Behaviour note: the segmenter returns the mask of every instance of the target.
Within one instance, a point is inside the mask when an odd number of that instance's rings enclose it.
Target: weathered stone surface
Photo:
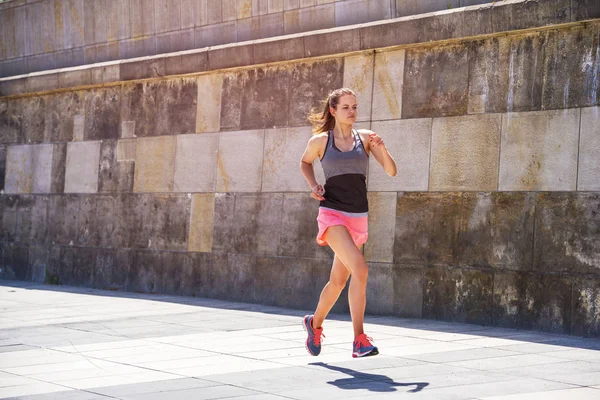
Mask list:
[[[213,258],[208,281],[208,295],[213,298],[226,299],[235,301],[250,302],[254,302],[256,267],[257,269],[257,256],[250,254],[230,254],[225,257],[219,256]]]
[[[283,194],[279,193],[267,194],[236,193],[235,202],[233,234],[234,251],[237,253],[250,253],[262,255],[276,255],[279,244],[279,238],[282,230]]]
[[[422,42],[440,41],[484,34],[491,33],[491,19],[486,17],[485,13],[472,13],[468,16],[465,16],[464,12],[458,12],[454,10],[439,11],[434,14],[422,16],[421,21],[423,35],[421,37]],[[474,24],[480,24],[475,28],[468,29]],[[465,23],[465,18],[467,18],[468,23]]]
[[[212,239],[212,253],[228,253],[233,251],[234,244],[233,241],[233,231],[235,222],[234,218],[235,202],[235,195],[231,193],[215,193],[214,212],[214,219]]]
[[[156,54],[156,37],[153,35],[150,36],[138,37],[131,39],[117,42],[118,44],[118,53],[120,58],[123,59],[135,58],[148,56]],[[121,68],[119,67],[120,72],[121,74]]]
[[[85,101],[87,92],[82,91],[67,92],[48,95],[47,108],[49,114],[46,118],[48,122],[45,126],[50,127],[50,131],[46,133],[45,141],[60,142],[72,141],[75,136],[76,130],[85,128]],[[75,121],[76,117],[82,122],[81,127],[77,127]]]
[[[120,76],[122,80],[133,80],[157,77],[161,77],[165,75],[165,57],[157,57],[153,56],[120,63]]]
[[[325,4],[319,6],[306,8],[292,9],[284,12],[284,34],[288,34],[332,28],[335,26],[335,4]]]
[[[196,121],[197,81],[193,78],[181,78],[157,83],[157,95],[161,99],[157,103],[157,114],[156,135],[167,135],[191,133],[195,132]]]
[[[198,77],[197,102],[197,106],[195,128],[195,132],[199,133],[208,132],[218,132],[220,128],[221,106],[221,101],[223,82],[223,75],[219,74],[211,74]]]
[[[240,73],[228,73],[223,75],[220,116],[220,130],[239,130],[241,118],[242,96],[239,94],[244,92],[244,82],[247,78],[247,75],[243,72]]]
[[[314,307],[314,303],[319,294],[315,289],[314,283],[312,279],[315,261],[311,259],[275,257],[258,257],[256,261],[254,292],[254,301],[258,303],[277,306],[286,307],[302,308],[307,309]]]
[[[67,150],[67,143],[57,143],[53,145],[52,156],[51,181],[50,188],[50,193],[64,193],[65,181],[66,164]]]
[[[178,192],[214,192],[216,181],[216,169],[219,140],[218,134],[206,134],[198,135],[192,134],[190,135],[178,135],[176,138],[176,147],[173,191]]]
[[[494,301],[493,312],[495,325],[513,328],[541,330],[558,333],[569,333],[571,329],[571,289],[572,283],[570,279],[556,276],[506,271],[497,271],[494,275]]]
[[[397,264],[393,266],[394,308],[394,314],[401,317],[414,318],[421,318],[423,313],[424,277],[424,269],[420,267],[406,266]]]
[[[411,93],[411,100],[402,103],[402,118],[436,117],[466,114],[468,99],[468,48],[464,45],[450,45],[432,49],[410,49],[406,53],[404,76],[404,93]]]
[[[573,21],[588,20],[586,19],[600,18],[600,4],[592,0],[572,0],[571,3],[571,20]]]
[[[149,243],[148,230],[144,229],[146,212],[152,194],[125,194],[120,197],[121,201],[120,207],[121,213],[121,217],[128,228],[124,232],[125,236],[122,240],[129,244],[125,247],[134,248],[149,248]]]
[[[58,73],[48,73],[44,71],[44,72],[29,75],[27,79],[27,92],[31,93],[36,92],[40,92],[58,89],[59,88],[58,81]],[[55,65],[50,65],[45,67],[37,67],[36,71],[37,70],[55,69]]]
[[[312,135],[311,127],[303,127],[301,128],[294,128],[270,129],[265,131],[264,159],[262,173],[262,192],[291,192],[308,191],[309,189],[307,184],[299,169],[300,158],[303,153],[308,141]]]
[[[65,193],[96,193],[98,190],[98,178],[100,151],[100,141],[90,141],[88,142],[68,143],[67,147],[67,151],[65,175]]]
[[[575,109],[570,110],[524,113],[511,113],[503,115],[502,128],[502,139],[500,159],[499,190],[575,190],[577,182],[577,159],[579,132],[580,109]]]
[[[90,85],[92,82],[91,68],[90,70],[87,66],[82,67],[84,68],[72,69],[66,71],[62,71],[58,73],[58,88],[69,88],[79,86]]]
[[[579,149],[578,166],[578,175],[577,190],[582,191],[600,191],[600,107],[586,108],[581,110],[581,120]]]
[[[241,113],[240,128],[244,130],[249,129],[271,128],[276,127],[283,127],[288,125],[288,113],[280,111],[287,108],[290,101],[290,89],[294,84],[290,85],[291,77],[290,71],[288,67],[268,67],[247,71],[247,77],[244,81],[244,88],[243,97],[241,105]]]
[[[31,281],[38,283],[45,283],[46,279],[46,274],[48,262],[48,250],[45,246],[41,246],[31,245],[29,246],[28,263],[28,267],[31,272]]]
[[[574,335],[578,335],[592,337],[600,337],[600,280],[596,279],[580,278],[573,281],[573,294],[572,325],[570,333]]]
[[[349,0],[351,1],[339,2],[335,2],[335,26],[353,25],[373,21],[392,18],[390,2],[386,0],[364,1],[366,0]]]
[[[370,121],[371,116],[373,93],[373,80],[374,58],[374,53],[369,54],[364,54],[349,56],[344,58],[344,69],[343,86],[352,89],[357,96],[358,112],[358,116],[357,121]]]
[[[132,211],[123,208],[124,201],[121,196],[112,196],[102,195],[102,196],[83,197],[80,202],[78,221],[79,237],[84,240],[81,244],[112,248],[126,247],[128,243],[129,234],[128,230],[134,228],[127,225],[127,219],[124,215]]]
[[[202,194],[194,194],[192,195],[188,251],[195,252],[211,252],[213,245],[213,229],[215,217],[215,193],[204,193]]]
[[[46,244],[48,236],[48,208],[49,198],[46,196],[20,196],[17,202],[17,220],[15,241],[22,244]]]
[[[33,163],[33,145],[17,145],[15,146],[9,146],[7,150],[6,163],[5,193],[31,193],[33,188],[33,172],[34,168]]]
[[[108,42],[119,40],[126,39],[131,37],[130,11],[129,2],[127,1],[108,1],[106,5],[107,9],[107,40]]]
[[[175,294],[179,295],[185,292],[189,285],[188,279],[193,278],[194,259],[193,261],[189,253],[181,252],[161,252],[161,258],[164,266],[163,271],[163,278],[164,286],[162,292],[169,294]]]
[[[144,250],[138,250],[134,252],[132,264],[130,266],[127,281],[127,290],[136,292],[149,293],[159,293],[163,291],[164,287],[163,271],[165,267],[162,261],[161,252]]]
[[[115,140],[106,140],[101,142],[100,151],[98,183],[98,193],[115,192],[131,192],[133,189],[134,165],[134,161],[122,161],[118,159],[118,145],[119,141]]]
[[[433,191],[456,190],[498,190],[498,161],[500,152],[501,130],[501,115],[496,113],[491,115],[469,116],[446,118],[437,118],[433,120],[431,149],[431,172],[429,184],[429,189]]]
[[[107,0],[84,0],[84,36],[85,44],[88,45],[107,42],[107,21],[108,7],[106,7]]]
[[[350,30],[341,35],[336,31],[326,31],[321,34],[313,34],[304,37],[304,45],[305,57],[314,57],[359,51],[361,48],[361,42],[358,30]]]
[[[149,238],[147,247],[154,249],[177,250],[187,250],[187,237],[189,230],[191,201],[190,196],[184,195],[176,195],[158,194],[149,196],[146,208],[144,211],[143,234]]]
[[[405,44],[422,42],[422,38],[426,37],[427,32],[425,32],[422,18],[419,16],[417,17],[404,18],[400,21],[382,21],[377,24],[369,25],[359,28],[361,40],[361,50],[370,50],[376,48],[380,48]]]
[[[323,104],[330,92],[338,88],[342,87],[344,75],[342,58],[329,60],[318,61],[311,63],[299,63],[294,65],[290,81],[289,114],[287,125],[291,127],[308,125],[308,116],[313,110],[322,114],[323,108]],[[282,106],[276,106],[277,113],[282,113],[278,109]]]
[[[54,244],[63,245],[73,245],[77,239],[77,223],[79,211],[79,196],[71,195],[58,195],[50,197],[48,208],[48,240]]]
[[[423,318],[438,319],[449,321],[490,325],[492,322],[493,280],[492,274],[486,271],[440,267],[425,268],[424,279]]]
[[[72,286],[85,286],[90,287],[93,283],[93,278],[96,261],[96,257],[97,249],[84,247],[61,247],[61,263],[59,271],[60,280],[61,284]]]
[[[126,290],[128,284],[127,280],[130,266],[133,260],[133,250],[129,249],[97,249],[93,283],[95,288],[111,290]]]
[[[120,98],[121,92],[120,87],[114,87],[112,88],[96,89],[86,92],[85,99],[85,129],[84,136],[85,140],[116,139],[119,137],[120,103]]]
[[[570,22],[570,7],[569,2],[558,0],[551,0],[540,2],[519,2],[515,4],[512,2],[497,2],[494,6],[492,17],[492,23],[495,32],[508,31],[529,28],[527,27],[550,25],[565,23]]]
[[[330,262],[333,258],[333,254],[329,248],[317,245],[316,240],[318,230],[317,219],[319,203],[311,198],[309,193],[283,193],[283,209],[281,225],[282,227],[279,242],[278,255],[292,257],[325,259]]]
[[[134,184],[134,192],[171,192],[173,189],[175,161],[176,138],[172,136],[162,136],[154,138],[143,138],[137,139]]]
[[[284,30],[284,24],[283,13],[274,13],[270,14],[266,14],[249,18],[238,20],[238,26],[237,41],[242,42],[264,38],[284,35],[283,34]]]
[[[0,196],[0,213],[2,216],[1,220],[0,241],[6,242],[10,242],[14,241],[16,234],[17,208],[18,196],[9,196],[4,194]]]
[[[465,266],[486,267],[498,267],[516,270],[527,271],[532,269],[534,229],[535,194],[523,192],[494,192],[490,193],[463,193],[463,204],[460,237],[460,264]]]
[[[91,64],[107,62],[119,59],[121,55],[121,50],[125,48],[126,41],[119,42],[115,41],[113,42],[103,43],[99,44],[86,46],[84,49],[84,60],[83,64]],[[155,39],[154,37],[151,39]]]
[[[367,261],[376,262],[384,262],[389,263],[393,262],[394,242],[396,215],[397,194],[393,192],[388,193],[384,192],[368,192],[369,210],[369,238],[364,247],[364,255]]]
[[[488,39],[471,42],[469,50],[469,77],[468,112],[470,114],[507,112],[509,80],[510,51],[511,41],[506,37],[494,37]],[[536,80],[534,76],[529,79]]]
[[[18,100],[21,104],[22,120],[21,126],[23,141],[25,143],[40,143],[44,141],[46,130],[46,102],[49,96],[37,96],[31,97],[22,98]]]
[[[21,102],[14,100],[0,100],[0,143],[20,143],[23,141],[22,136],[22,117]]]
[[[157,54],[161,54],[172,53],[187,50],[194,49],[195,33],[193,29],[186,29],[157,35],[156,40],[156,48]],[[170,58],[165,58],[165,68],[170,59]]]
[[[50,144],[32,145],[32,182],[33,180],[32,189],[32,193],[50,193],[52,188],[52,179],[53,157],[54,159],[53,151],[55,146]]]
[[[600,193],[562,193],[540,193],[537,198],[536,207],[535,236],[533,263],[534,269],[541,272],[557,272],[575,274],[592,274],[600,277],[600,234],[598,227],[600,216],[598,212],[600,205]]]
[[[96,221],[101,218],[97,213],[97,199],[95,196],[83,195],[80,198],[77,217],[77,240],[74,245],[81,246],[96,247],[100,246],[100,230],[101,228]]]
[[[165,62],[165,69],[166,75],[175,75],[201,72],[208,70],[208,51],[195,52],[182,53],[168,58]]]
[[[287,39],[283,39],[278,38],[274,39],[268,39],[256,41],[253,46],[254,58],[254,63],[259,64],[279,61],[294,60],[303,58],[305,54],[304,49],[304,37],[300,36]]]
[[[157,116],[158,106],[158,85],[154,82],[142,82],[144,83],[126,84],[122,86],[121,117],[120,137],[147,137],[156,135]]]
[[[0,279],[19,280],[23,281],[27,280],[31,280],[31,271],[28,260],[28,256],[29,250],[28,246],[24,246],[13,243],[0,243]]]
[[[239,45],[235,42],[234,44],[219,46],[209,50],[208,57],[210,70],[214,70],[237,67],[251,65],[255,64],[253,55],[252,46]]]
[[[458,244],[462,203],[462,199],[460,193],[399,193],[396,214],[396,226],[394,248],[394,262],[398,264],[437,265],[455,265],[459,255],[459,249]]]
[[[544,49],[544,73],[542,97],[542,109],[557,109],[597,105],[600,92],[598,72],[600,60],[597,54],[594,56],[598,40],[598,26],[592,28],[575,27],[570,29],[548,31]]]
[[[383,138],[387,149],[394,159],[397,166],[397,175],[393,177],[388,176],[372,155],[369,160],[368,185],[368,190],[373,191],[424,191],[428,190],[431,147],[432,119],[421,119],[382,121],[373,122],[371,126],[372,130]]]
[[[214,292],[219,292],[220,288],[213,287],[213,282],[218,268],[222,268],[227,265],[227,254],[203,253],[188,253],[190,267],[185,269],[184,274],[188,274],[189,277],[183,281],[183,292],[195,296],[212,297]],[[227,271],[223,271],[225,274]]]
[[[177,30],[181,28],[181,0],[155,0],[154,4],[156,20],[155,21],[155,29],[157,33]]]
[[[27,78],[23,77],[24,78],[18,78],[6,80],[0,80],[0,95],[3,96],[17,95],[27,92],[26,88]],[[10,73],[6,70],[5,62],[3,63],[0,62],[0,75],[1,77],[5,72],[7,77],[14,75]]]
[[[219,152],[217,158],[217,181],[216,192],[258,192],[261,188],[263,156],[264,130],[253,130],[251,131],[230,132],[220,133],[219,148]],[[243,159],[245,162],[238,162]]]
[[[390,315],[395,312],[394,269],[394,264],[378,263],[369,263],[369,273],[367,285],[367,289],[366,312],[370,314],[379,315]]]
[[[0,192],[4,192],[5,186],[5,178],[6,166],[7,146],[3,145],[0,145]]]
[[[237,31],[238,33],[237,21],[230,21],[221,23],[195,27],[195,47],[198,48],[221,45],[229,43],[233,43],[237,41]]]

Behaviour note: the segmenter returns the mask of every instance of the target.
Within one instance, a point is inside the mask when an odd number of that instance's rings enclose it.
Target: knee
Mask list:
[[[366,282],[368,277],[368,265],[365,260],[357,264],[353,270],[353,271],[352,275],[354,279],[357,279],[362,282]]]
[[[331,278],[333,279],[330,279],[329,283],[332,287],[341,292],[344,288],[346,284],[347,280],[348,279],[337,279]]]

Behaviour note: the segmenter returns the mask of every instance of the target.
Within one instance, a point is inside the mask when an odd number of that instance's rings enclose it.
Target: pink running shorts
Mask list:
[[[342,225],[347,228],[354,242],[358,247],[366,243],[368,236],[368,215],[352,216],[347,213],[322,207],[320,207],[317,219],[319,231],[316,240],[319,246],[324,246],[328,244],[323,237],[327,229],[331,226]]]

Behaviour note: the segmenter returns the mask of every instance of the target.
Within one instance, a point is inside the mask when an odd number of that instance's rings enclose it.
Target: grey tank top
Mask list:
[[[359,134],[353,129],[354,141],[354,146],[351,150],[343,152],[336,146],[333,131],[328,131],[328,139],[325,151],[321,161],[326,180],[325,187],[325,200],[321,201],[320,206],[350,213],[364,213],[368,211],[368,207],[366,185],[366,177],[369,163],[367,154]]]

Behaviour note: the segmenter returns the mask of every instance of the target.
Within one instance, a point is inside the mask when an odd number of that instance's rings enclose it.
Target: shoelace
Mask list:
[[[367,346],[372,346],[372,343],[373,339],[363,334],[364,335],[360,335],[357,339],[357,343],[362,347],[362,346],[369,347]]]
[[[320,329],[313,329],[314,333],[313,340],[313,344],[316,346],[320,345],[322,341],[322,338],[325,338],[325,336],[322,332],[322,328]]]

